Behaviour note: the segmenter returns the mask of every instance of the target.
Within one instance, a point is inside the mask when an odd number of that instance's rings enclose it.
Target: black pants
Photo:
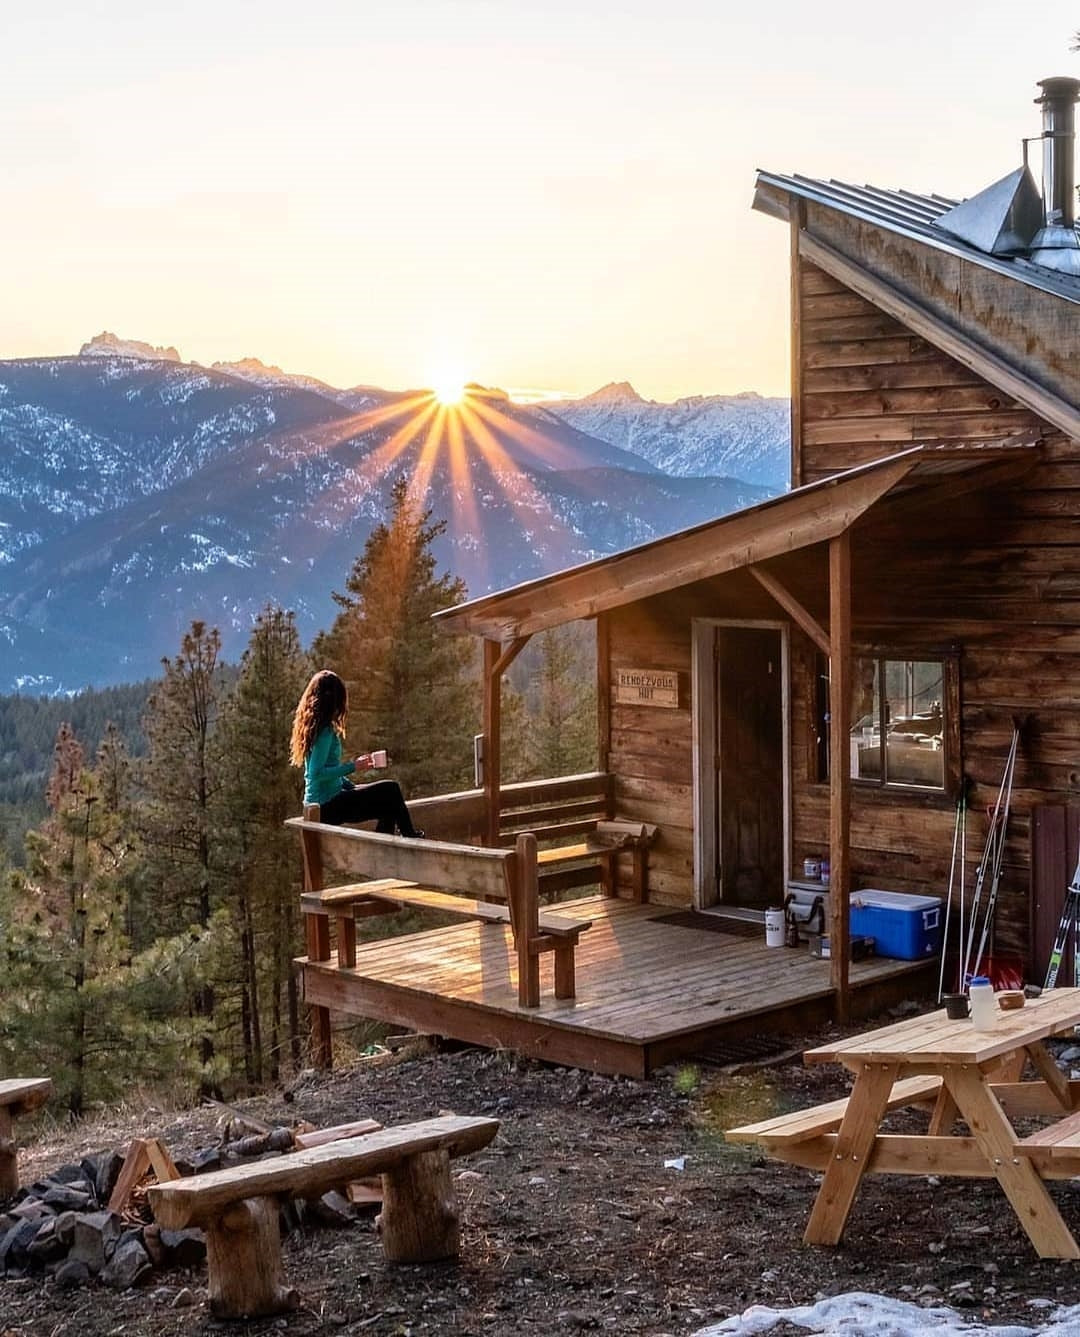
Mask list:
[[[400,787],[396,781],[386,780],[342,790],[320,806],[320,820],[326,824],[337,825],[375,819],[377,832],[388,834],[398,832],[405,837],[414,837],[416,833]]]

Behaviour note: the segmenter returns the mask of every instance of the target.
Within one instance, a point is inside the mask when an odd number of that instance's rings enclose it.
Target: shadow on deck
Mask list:
[[[309,1004],[493,1048],[511,1048],[547,1061],[605,1073],[645,1077],[666,1064],[722,1042],[765,1031],[805,1031],[833,1014],[828,962],[811,957],[806,949],[766,948],[763,935],[704,930],[663,921],[672,917],[672,908],[597,896],[559,904],[560,915],[592,920],[577,949],[577,998],[552,998],[550,957],[543,958],[544,984],[540,1008],[525,1008],[518,1003],[516,955],[509,927],[470,922],[357,945],[355,968],[338,968],[336,956],[320,963],[302,958],[304,997]],[[903,998],[918,997],[932,988],[930,964],[874,958],[851,964],[851,1003],[855,1016],[867,1016]]]

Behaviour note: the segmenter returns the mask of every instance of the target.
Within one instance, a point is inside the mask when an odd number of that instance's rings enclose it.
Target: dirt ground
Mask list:
[[[1077,1264],[1038,1261],[995,1183],[919,1178],[869,1179],[855,1204],[842,1248],[808,1248],[800,1241],[815,1190],[815,1175],[722,1142],[723,1128],[835,1097],[846,1090],[840,1069],[803,1067],[798,1054],[836,1031],[793,1038],[791,1057],[734,1071],[686,1064],[645,1083],[594,1076],[478,1049],[439,1053],[420,1046],[363,1062],[328,1077],[308,1075],[292,1089],[238,1104],[267,1122],[330,1125],[370,1115],[388,1125],[448,1111],[499,1116],[501,1131],[490,1147],[454,1165],[462,1211],[463,1252],[458,1265],[394,1268],[383,1261],[371,1213],[352,1226],[291,1235],[284,1243],[286,1273],[303,1297],[299,1311],[278,1319],[222,1326],[207,1315],[205,1268],[155,1273],[149,1285],[125,1293],[97,1284],[66,1291],[41,1276],[0,1282],[0,1337],[151,1337],[217,1331],[495,1337],[605,1330],[630,1334],[687,1334],[756,1303],[792,1304],[847,1290],[870,1290],[930,1304],[949,1303],[988,1321],[1038,1322],[1032,1299],[1074,1304],[1080,1297]],[[134,1134],[160,1136],[176,1154],[215,1143],[221,1110],[206,1108],[178,1114],[143,1107],[70,1129],[46,1132],[22,1153],[23,1180],[89,1152],[124,1144]],[[1051,1188],[1073,1230],[1080,1230],[1080,1182]]]

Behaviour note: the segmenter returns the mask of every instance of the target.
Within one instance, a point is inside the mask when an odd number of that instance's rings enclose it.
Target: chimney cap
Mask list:
[[[1058,76],[1037,81],[1038,85],[1042,90],[1042,95],[1034,100],[1036,104],[1067,99],[1075,103],[1080,97],[1080,80],[1066,76]]]

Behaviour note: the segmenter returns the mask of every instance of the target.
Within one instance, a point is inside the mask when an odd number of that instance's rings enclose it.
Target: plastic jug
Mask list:
[[[998,1009],[993,986],[986,976],[974,976],[971,981],[969,992],[971,1017],[974,1028],[981,1031],[987,1031],[995,1028],[998,1015]]]

